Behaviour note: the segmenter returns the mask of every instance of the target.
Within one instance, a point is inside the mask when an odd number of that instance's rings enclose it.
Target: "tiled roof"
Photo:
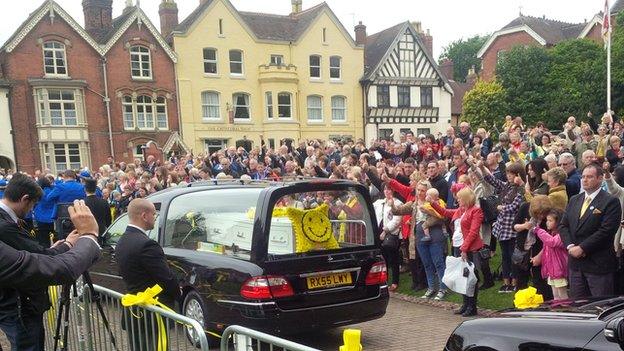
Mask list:
[[[576,38],[581,33],[585,26],[585,23],[570,23],[544,18],[521,15],[502,28],[502,30],[508,29],[524,25],[526,25],[546,41],[547,44],[555,44],[564,40]]]
[[[95,31],[90,31],[91,36],[100,44],[106,44],[115,34],[119,29],[133,13],[136,9],[136,7],[131,8],[126,8],[121,15],[117,17],[112,20],[112,26],[109,30]]]
[[[285,15],[279,15],[263,13],[237,11],[237,13],[258,39],[282,41],[297,41],[300,37],[307,29],[322,10],[329,6],[324,2],[295,14]],[[183,32],[187,31],[203,12],[214,0],[207,0],[201,4],[183,21],[176,27],[175,32]]]
[[[372,35],[366,37],[365,56],[365,68],[364,77],[368,76],[372,70],[374,70],[383,58],[395,39],[404,28],[407,23],[403,22]]]
[[[473,88],[474,82],[470,83],[470,82],[463,83],[451,80],[449,82],[453,90],[454,94],[451,99],[451,115],[461,115],[463,111],[463,98],[466,93]]]

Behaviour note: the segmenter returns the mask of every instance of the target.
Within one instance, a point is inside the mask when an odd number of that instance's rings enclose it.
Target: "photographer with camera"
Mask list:
[[[50,307],[46,289],[50,285],[72,282],[99,258],[99,247],[97,243],[98,224],[83,201],[76,201],[69,209],[70,217],[76,229],[65,240],[57,242],[52,248],[45,248],[35,241],[24,228],[22,218],[31,211],[34,205],[41,197],[43,193],[40,187],[30,177],[17,173],[8,184],[3,198],[0,202],[0,327],[7,336],[14,350],[44,350],[43,312]],[[84,237],[92,240],[78,240]]]

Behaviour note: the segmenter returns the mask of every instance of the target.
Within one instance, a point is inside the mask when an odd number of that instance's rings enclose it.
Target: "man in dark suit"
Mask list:
[[[129,224],[125,232],[116,244],[115,253],[120,273],[129,293],[136,294],[158,283],[164,290],[159,296],[159,301],[172,308],[180,297],[181,293],[178,282],[169,268],[163,251],[157,242],[148,237],[147,232],[153,229],[156,216],[155,206],[147,200],[138,198],[131,201],[128,207]],[[127,313],[124,319],[124,325],[128,331],[131,350],[156,350],[156,338],[153,334],[154,329],[150,324],[153,319],[146,316],[145,321],[134,318],[132,313]],[[131,322],[135,327],[128,327]]]
[[[105,200],[96,196],[96,191],[97,187],[96,182],[94,179],[89,178],[84,180],[84,185],[86,194],[85,203],[89,208],[95,217],[98,224],[100,239],[102,239],[101,236],[110,225],[112,221],[112,218],[110,208],[108,202]]]
[[[613,246],[614,236],[620,224],[621,214],[621,208],[619,200],[600,188],[603,181],[603,169],[596,164],[590,164],[583,169],[582,179],[583,193],[571,197],[559,228],[562,239],[569,253],[569,275],[570,297],[575,298],[591,296],[603,296],[612,295],[614,291],[614,273],[617,267],[616,255]]]
[[[0,327],[5,333],[14,349],[25,350],[43,350],[44,344],[43,313],[49,308],[50,304],[46,289],[49,279],[43,284],[32,278],[37,274],[34,269],[49,270],[58,270],[60,267],[42,267],[30,266],[29,271],[21,272],[31,279],[29,283],[18,288],[8,286],[4,284],[0,285]],[[12,178],[0,203],[0,239],[2,243],[16,250],[24,250],[28,252],[52,256],[61,254],[76,246],[80,236],[78,232],[74,232],[64,241],[58,242],[51,248],[46,248],[30,237],[28,231],[24,229],[22,217],[29,212],[42,195],[41,188],[31,179],[24,175],[18,174]],[[88,228],[80,227],[83,233],[97,231],[97,224],[91,222]],[[88,267],[74,273],[69,276],[74,279]],[[4,248],[0,245],[0,256],[4,256]],[[0,261],[0,274],[5,273],[3,267]],[[64,280],[72,281],[65,274]],[[100,251],[96,244],[96,254]],[[14,266],[21,262],[12,262]],[[72,269],[76,267],[62,267]]]

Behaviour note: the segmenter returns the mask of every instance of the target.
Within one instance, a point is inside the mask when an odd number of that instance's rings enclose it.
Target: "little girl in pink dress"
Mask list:
[[[543,278],[547,279],[548,284],[552,287],[554,300],[562,300],[568,298],[567,289],[567,273],[568,269],[567,258],[568,254],[562,241],[557,228],[562,214],[560,210],[552,210],[547,214],[546,221],[547,231],[538,227],[534,228],[535,233],[543,243],[543,248],[541,252],[541,273]]]

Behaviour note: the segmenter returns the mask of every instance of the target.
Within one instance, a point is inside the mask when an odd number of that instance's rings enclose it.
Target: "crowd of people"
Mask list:
[[[444,300],[447,290],[443,282],[446,255],[452,255],[474,264],[480,280],[479,289],[491,289],[497,277],[503,281],[498,293],[511,293],[532,284],[547,300],[571,297],[607,295],[624,291],[620,278],[622,239],[620,222],[624,197],[624,149],[621,144],[624,132],[622,124],[606,113],[598,123],[590,116],[580,124],[570,116],[560,132],[552,132],[541,122],[529,127],[518,117],[507,116],[502,131],[493,136],[483,128],[473,129],[467,121],[448,129],[444,136],[401,134],[397,140],[302,140],[297,144],[285,139],[274,150],[263,143],[250,149],[231,147],[209,154],[174,156],[159,161],[153,156],[132,163],[116,162],[112,157],[98,169],[67,170],[56,175],[45,169],[31,175],[43,190],[43,194],[26,223],[40,242],[49,245],[56,216],[56,204],[86,198],[98,203],[98,210],[91,204],[102,232],[115,216],[126,211],[130,201],[167,188],[202,181],[217,181],[230,179],[278,181],[311,177],[348,179],[368,186],[376,210],[383,253],[391,273],[390,290],[397,290],[400,271],[410,271],[413,290],[425,289],[422,298]],[[458,313],[468,316],[476,314],[477,291],[471,296],[466,296]],[[13,170],[0,174],[0,191],[12,177]],[[498,252],[502,258],[500,267],[491,267],[491,258]]]

